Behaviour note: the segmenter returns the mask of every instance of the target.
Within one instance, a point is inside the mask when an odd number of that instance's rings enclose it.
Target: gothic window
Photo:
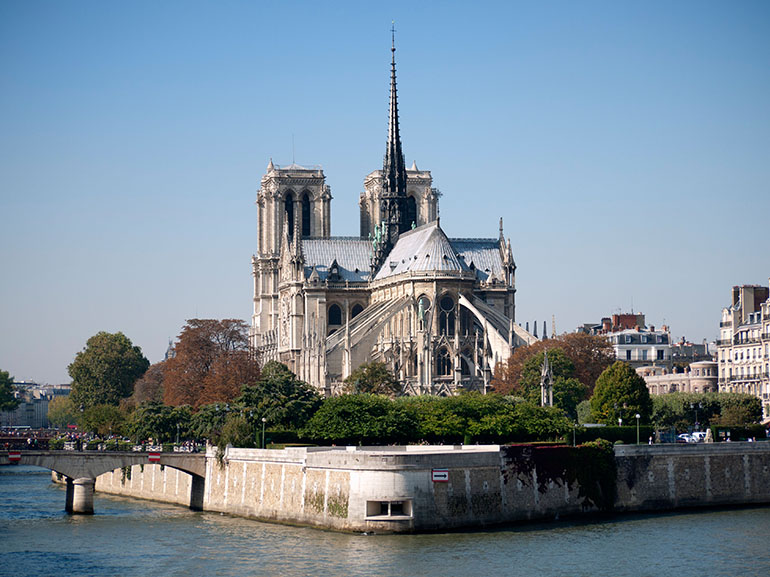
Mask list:
[[[418,309],[417,313],[418,325],[418,330],[427,330],[430,324],[430,314],[431,302],[428,297],[423,295],[418,300]]]
[[[307,192],[304,192],[302,198],[301,206],[302,208],[302,224],[301,222],[302,230],[302,237],[309,237],[311,233],[311,206],[309,196]]]
[[[340,326],[342,323],[342,311],[340,306],[336,304],[332,304],[329,308],[328,313],[328,322],[329,326]]]
[[[465,349],[462,354],[460,364],[461,362],[461,374],[464,376],[470,376],[471,372],[470,367],[466,359],[472,358],[472,351],[469,349]]]
[[[437,365],[436,369],[437,375],[442,376],[451,376],[451,372],[452,368],[451,358],[448,350],[446,347],[442,347],[438,352],[436,361]]]
[[[360,304],[356,303],[352,308],[351,315],[352,318],[354,318],[360,313],[363,311],[363,306]]]
[[[455,304],[453,299],[449,295],[445,295],[440,299],[439,306],[440,306],[439,327],[440,334],[445,335],[453,335],[455,331]]]
[[[290,239],[293,238],[294,228],[294,206],[293,195],[290,193],[286,195],[284,203],[284,209],[288,223],[288,235]]]
[[[413,196],[408,196],[406,202],[406,223],[408,228],[411,229],[413,224],[417,227],[417,210],[416,201]]]

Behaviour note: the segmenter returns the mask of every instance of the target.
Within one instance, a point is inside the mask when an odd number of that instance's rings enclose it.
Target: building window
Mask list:
[[[336,304],[332,304],[329,308],[328,315],[328,323],[330,326],[334,325],[338,326],[342,324],[342,311],[340,306]]]
[[[293,238],[294,228],[294,203],[293,198],[291,194],[287,194],[284,203],[284,209],[285,211],[288,229],[287,230],[289,238]]]
[[[631,355],[632,351],[630,350],[626,350],[626,360],[629,361],[631,360]]]
[[[351,315],[352,318],[354,318],[363,311],[363,306],[360,304],[356,303],[352,308]]]
[[[430,323],[430,317],[431,301],[428,297],[423,295],[418,300],[418,308],[417,312],[418,324],[418,330],[426,330]]]
[[[413,196],[408,196],[406,202],[406,223],[410,230],[413,225],[417,227],[417,210],[416,201]]]
[[[646,349],[644,349],[641,351],[642,355],[642,360],[644,361],[648,360],[648,350]]]
[[[437,365],[436,369],[439,376],[451,376],[452,372],[452,366],[451,357],[447,348],[443,346],[438,352],[436,361]]]
[[[657,360],[664,360],[664,350],[657,350]]]
[[[631,335],[625,335],[624,338],[625,344],[629,344],[632,342],[632,338]]]
[[[455,305],[453,300],[450,296],[446,295],[439,300],[440,312],[439,320],[440,324],[439,328],[440,334],[447,335],[453,335],[455,331]]]
[[[305,192],[302,197],[301,207],[302,209],[302,224],[301,222],[302,230],[302,237],[309,237],[311,233],[311,206],[309,196],[307,192]]]

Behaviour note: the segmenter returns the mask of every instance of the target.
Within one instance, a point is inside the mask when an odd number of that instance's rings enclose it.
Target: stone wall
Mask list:
[[[606,510],[625,511],[666,510],[684,507],[770,503],[770,443],[726,443],[689,445],[616,446],[615,459],[605,454],[606,479],[600,471],[602,464],[582,449],[566,447],[494,446],[469,446],[358,448],[296,448],[281,450],[229,449],[221,459],[211,450],[207,459],[205,485],[199,500],[203,509],[271,521],[319,526],[344,531],[403,532],[484,526],[522,520],[551,519]],[[190,505],[195,488],[190,475],[166,466],[132,466],[130,480],[119,470],[98,477],[97,491]]]
[[[618,472],[616,511],[662,510],[675,508],[762,503],[770,503],[770,442],[753,443],[714,443],[710,444],[618,446],[615,449]]]
[[[129,466],[124,469],[116,469],[97,477],[95,488],[97,492],[134,497],[184,505],[191,505],[191,497],[192,475],[176,469],[155,464]]]

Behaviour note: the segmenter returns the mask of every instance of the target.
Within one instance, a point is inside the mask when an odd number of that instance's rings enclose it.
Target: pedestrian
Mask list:
[[[651,435],[650,434],[648,444],[651,445],[653,445],[653,436]]]

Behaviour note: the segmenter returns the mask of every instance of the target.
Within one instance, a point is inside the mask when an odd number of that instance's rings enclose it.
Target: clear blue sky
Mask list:
[[[358,234],[358,198],[366,173],[381,167],[386,135],[391,21],[396,20],[399,98],[405,159],[431,171],[441,199],[441,226],[453,237],[496,236],[501,215],[517,261],[517,322],[555,320],[559,333],[632,306],[654,325],[669,324],[675,338],[716,339],[720,314],[734,284],[767,284],[770,273],[770,2],[347,2],[62,2],[0,1],[0,368],[21,379],[68,383],[67,365],[96,331],[123,332],[155,363],[189,317],[251,319],[250,257],[256,250],[256,191],[270,157],[278,164],[296,162],[322,165],[332,190],[332,235]]]

